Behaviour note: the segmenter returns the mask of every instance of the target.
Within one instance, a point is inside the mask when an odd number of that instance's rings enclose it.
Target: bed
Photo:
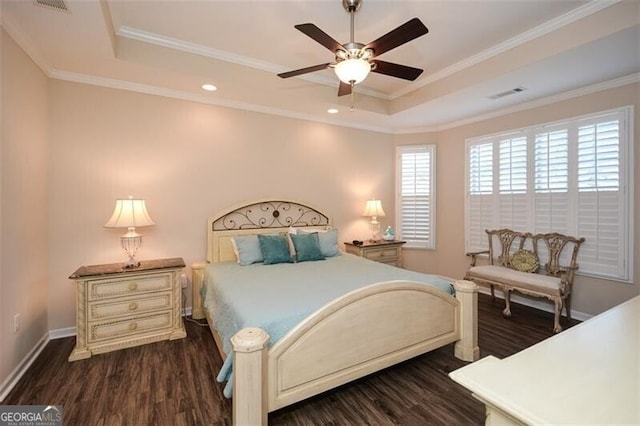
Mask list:
[[[439,285],[425,285],[424,275],[358,258],[342,252],[323,261],[294,263],[282,265],[237,265],[232,239],[255,235],[284,234],[292,232],[321,233],[331,229],[329,218],[319,210],[296,202],[273,200],[264,200],[229,209],[210,218],[208,222],[206,262],[192,264],[193,299],[192,316],[197,319],[206,317],[215,341],[227,367],[233,363],[233,421],[237,424],[266,424],[268,413],[421,354],[455,342],[455,356],[466,361],[476,361],[480,355],[477,340],[477,286],[470,281],[435,278]],[[324,291],[310,302],[288,292],[286,300],[294,300],[295,315],[301,316],[287,329],[260,327],[238,320],[229,320],[240,328],[229,338],[230,330],[223,330],[221,317],[215,318],[225,307],[223,302],[215,303],[216,296],[222,298],[223,293],[213,294],[207,280],[220,280],[225,276],[239,279],[245,272],[266,280],[268,275],[286,291],[285,283],[298,274],[323,280],[328,284],[314,282],[313,286]],[[365,274],[376,278],[365,283],[356,283],[358,275],[324,275],[334,268],[355,269],[373,267]],[[254,294],[254,290],[246,290],[253,302],[267,296]],[[332,289],[339,280],[343,291],[333,294]],[[448,281],[454,284],[455,296],[447,289]],[[297,289],[301,288],[300,278],[294,278]],[[247,300],[246,310],[251,313],[251,301]],[[210,299],[206,309],[205,299]]]

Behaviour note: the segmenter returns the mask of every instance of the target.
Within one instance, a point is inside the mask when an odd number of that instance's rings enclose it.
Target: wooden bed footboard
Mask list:
[[[305,320],[268,350],[269,335],[258,327],[240,330],[232,339],[234,362],[233,418],[235,424],[267,424],[267,413],[450,343],[455,342],[455,356],[466,361],[478,360],[479,354],[477,339],[477,285],[468,281],[455,281],[456,298],[432,287],[405,281],[394,281],[372,285],[352,292],[330,303]],[[384,322],[383,318],[394,318]]]

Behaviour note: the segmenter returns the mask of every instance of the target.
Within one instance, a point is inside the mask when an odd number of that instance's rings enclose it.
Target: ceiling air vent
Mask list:
[[[35,0],[35,3],[41,6],[42,6],[60,11],[69,11],[69,10],[64,0]]]
[[[494,99],[492,100],[503,98],[503,97],[511,95],[525,91],[527,89],[521,86],[515,88],[499,93],[493,95],[488,97],[490,99]]]

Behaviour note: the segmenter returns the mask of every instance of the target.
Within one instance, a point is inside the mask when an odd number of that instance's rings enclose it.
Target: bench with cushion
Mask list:
[[[491,295],[495,298],[494,287],[499,287],[504,292],[505,306],[503,313],[505,317],[511,317],[510,302],[510,293],[515,290],[528,295],[547,298],[555,303],[554,332],[562,331],[559,320],[564,306],[567,318],[571,319],[570,305],[571,289],[575,273],[578,268],[577,259],[579,247],[586,240],[556,233],[536,234],[518,232],[508,229],[498,230],[486,230],[488,237],[489,247],[486,251],[467,253],[471,258],[471,264],[464,278],[491,288]],[[478,257],[483,254],[488,254],[488,265],[476,265]],[[547,262],[540,266],[540,258]]]

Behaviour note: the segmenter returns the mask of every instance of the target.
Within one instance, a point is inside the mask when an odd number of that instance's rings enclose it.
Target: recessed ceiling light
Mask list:
[[[326,111],[330,114],[335,114],[339,112],[340,111],[336,108],[331,108]]]
[[[217,87],[215,85],[211,84],[203,84],[202,87],[202,89],[209,91],[216,91],[217,89]]]

